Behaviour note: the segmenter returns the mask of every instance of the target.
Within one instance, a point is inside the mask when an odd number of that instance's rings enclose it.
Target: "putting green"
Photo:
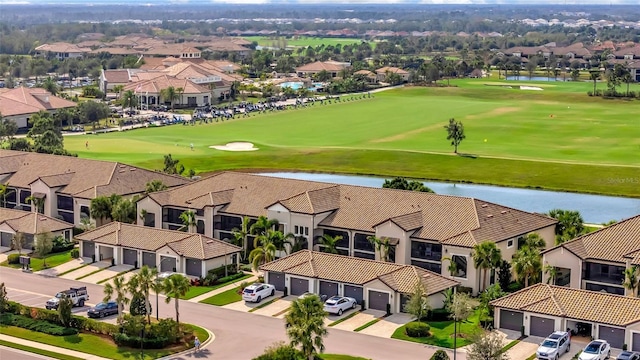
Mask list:
[[[640,125],[636,115],[640,113],[640,101],[611,101],[588,97],[585,92],[592,88],[592,83],[557,83],[551,90],[529,91],[484,85],[487,79],[451,81],[458,87],[442,88],[406,88],[376,93],[373,98],[350,100],[352,96],[342,96],[342,103],[312,106],[302,109],[256,115],[224,122],[191,126],[180,125],[108,134],[66,137],[65,142],[67,148],[83,157],[116,160],[160,169],[163,155],[169,153],[201,173],[224,169],[255,168],[296,169],[390,175],[401,174],[418,178],[449,179],[522,186],[536,186],[578,191],[634,195],[640,192],[606,185],[596,189],[586,184],[574,185],[576,173],[563,173],[563,165],[591,166],[590,170],[627,177],[630,169],[640,175]],[[490,175],[491,169],[478,169],[461,178],[445,172],[439,175],[437,169],[417,170],[430,163],[452,163],[460,159],[449,156],[453,150],[446,138],[444,127],[450,117],[463,121],[467,138],[461,144],[459,152],[500,162],[512,172],[512,178],[501,179],[498,174]],[[236,141],[251,142],[261,150],[233,154],[208,148]],[[561,175],[545,175],[546,169],[558,166]],[[525,173],[534,169],[543,175],[532,180]],[[392,164],[380,163],[384,158],[395,158]],[[307,156],[300,162],[291,159],[301,154]],[[525,86],[541,86],[536,82],[527,82]],[[84,146],[87,139],[91,143],[88,151]],[[445,157],[434,161],[434,156]],[[516,81],[509,85],[522,85]]]

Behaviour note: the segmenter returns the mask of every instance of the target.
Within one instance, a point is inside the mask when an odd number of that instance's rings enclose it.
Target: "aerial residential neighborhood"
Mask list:
[[[124,5],[107,2],[0,3],[0,270],[0,359],[99,359],[361,360],[374,359],[549,360],[640,359],[640,165],[638,154],[640,100],[640,12],[632,1],[621,0],[608,5],[558,4],[546,0],[501,4],[494,0],[432,3],[369,1],[359,4],[341,2],[141,3],[136,0]]]

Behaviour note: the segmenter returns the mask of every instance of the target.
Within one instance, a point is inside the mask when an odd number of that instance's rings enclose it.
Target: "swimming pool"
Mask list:
[[[303,87],[304,84],[301,82],[285,82],[278,85],[282,88],[284,88],[288,87],[294,90],[297,90]]]

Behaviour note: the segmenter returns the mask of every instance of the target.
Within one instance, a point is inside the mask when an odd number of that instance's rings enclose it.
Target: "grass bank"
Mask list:
[[[46,268],[52,268],[60,265],[72,260],[71,253],[70,255],[71,250],[57,253],[49,254],[43,259],[35,257],[31,257],[30,267],[34,272],[39,271],[45,269],[44,264],[46,261]],[[0,262],[0,266],[7,266],[13,268],[20,268],[23,266],[19,264],[9,264],[5,261],[1,263]]]
[[[453,321],[442,321],[440,322],[426,322],[430,327],[430,332],[431,336],[427,337],[411,337],[407,335],[405,331],[406,325],[404,325],[395,330],[391,338],[431,345],[448,348],[453,348],[453,340],[454,326]],[[458,337],[456,343],[457,348],[465,346],[471,343],[470,339],[472,335],[481,330],[479,323],[478,311],[477,310],[466,320],[457,324],[457,329]]]

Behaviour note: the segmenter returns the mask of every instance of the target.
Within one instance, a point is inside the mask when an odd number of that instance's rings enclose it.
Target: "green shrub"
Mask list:
[[[418,322],[411,322],[406,325],[405,330],[407,335],[411,337],[425,337],[429,336],[429,332],[430,328],[426,323]]]
[[[168,339],[164,338],[149,338],[145,336],[144,341],[138,336],[130,336],[126,334],[122,333],[117,333],[113,335],[114,342],[120,346],[125,346],[133,348],[141,348],[141,341],[143,344],[143,348],[150,349],[161,349],[172,343]]]
[[[445,351],[441,350],[439,350],[429,359],[432,360],[448,360],[450,359],[448,355]]]
[[[70,253],[71,257],[76,259],[80,257],[79,249],[75,248],[73,249],[72,249]]]
[[[131,300],[130,307],[130,311],[131,315],[146,315],[146,302],[144,296],[141,294],[138,293],[134,294]],[[153,312],[153,309],[151,305],[151,312]]]
[[[517,282],[511,282],[507,288],[507,292],[515,292],[519,290],[523,289],[523,285],[521,283]]]
[[[9,264],[19,264],[20,256],[19,254],[9,254],[7,258],[8,265]]]
[[[428,313],[427,318],[428,321],[435,321],[437,322],[442,321],[446,321],[451,320],[450,313],[446,308],[440,308],[436,309],[433,309]]]
[[[471,287],[467,287],[458,285],[456,289],[456,292],[459,293],[472,294],[473,290]]]
[[[253,268],[252,269],[252,265],[248,264],[244,264],[240,266],[241,271],[252,272]]]
[[[55,253],[67,251],[73,249],[75,245],[73,241],[69,241],[62,236],[56,236],[53,240],[53,246],[51,252],[51,253]]]
[[[282,342],[280,342],[266,348],[263,354],[253,359],[254,360],[301,360],[305,359],[304,354],[299,350],[293,347]]]
[[[222,266],[214,269],[210,269],[207,273],[207,275],[215,275],[217,279],[225,276],[225,267],[224,265]],[[231,275],[237,273],[237,268],[235,264],[231,264],[226,266],[227,268],[226,275]]]
[[[0,318],[0,322],[5,325],[10,325],[34,331],[56,336],[63,336],[74,335],[78,333],[77,329],[62,326],[42,320],[33,319],[27,316],[5,313]]]
[[[238,273],[224,277],[218,279],[218,283],[224,283],[231,282],[237,279],[241,278],[246,275],[242,273]]]

